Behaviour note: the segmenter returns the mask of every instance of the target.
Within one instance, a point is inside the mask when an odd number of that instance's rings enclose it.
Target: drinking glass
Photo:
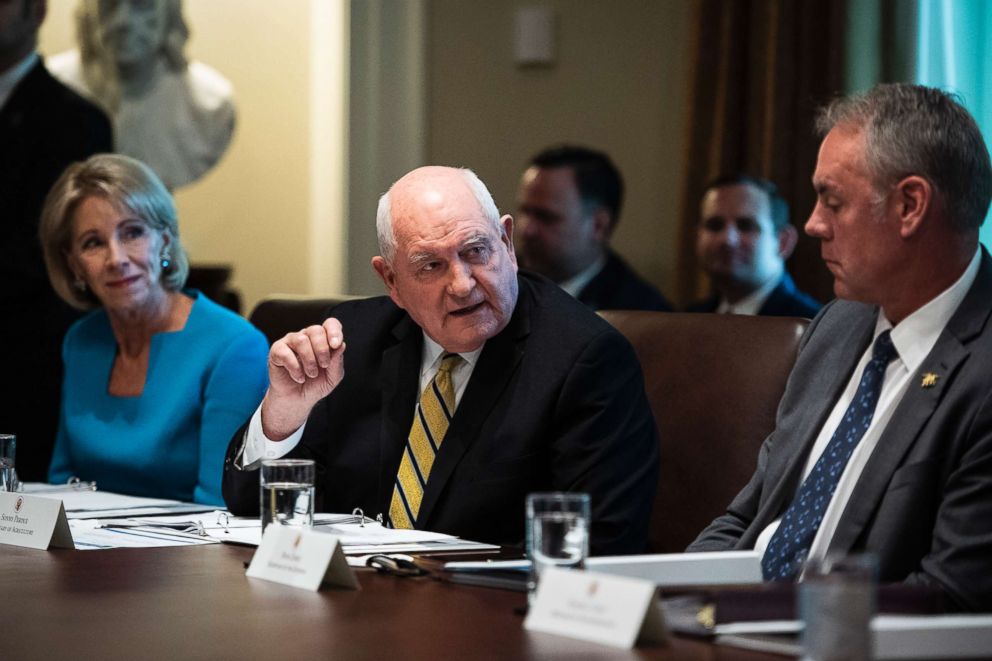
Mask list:
[[[18,490],[18,482],[15,467],[16,445],[16,436],[12,434],[0,434],[0,491],[4,491],[13,492]]]
[[[824,558],[807,560],[799,587],[799,612],[804,625],[802,637],[803,659],[811,661],[866,661],[872,658],[873,646],[871,623],[876,607],[877,562],[872,554],[828,555]]]
[[[590,519],[590,496],[585,493],[573,493],[553,492],[528,494],[526,502],[526,550],[532,565],[528,586],[529,600],[533,601],[542,572],[548,567],[581,568],[588,554]]]
[[[269,523],[297,526],[313,526],[315,464],[313,460],[293,459],[277,459],[262,461],[260,481],[261,521],[263,534]]]

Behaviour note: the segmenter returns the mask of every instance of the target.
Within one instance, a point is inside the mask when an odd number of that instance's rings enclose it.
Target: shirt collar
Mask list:
[[[29,72],[38,60],[39,56],[36,52],[32,52],[18,63],[0,75],[0,108],[3,108],[16,87]]]
[[[784,274],[785,273],[779,272],[764,283],[757,289],[735,303],[730,303],[725,297],[721,296],[717,311],[719,313],[729,313],[751,315],[757,315],[763,305],[772,292],[779,284]]]
[[[424,332],[423,334],[424,342],[421,370],[421,376],[436,372],[441,359],[446,352],[439,344],[434,341]],[[466,363],[474,367],[485,344],[478,349],[470,352],[464,352],[459,354]]]
[[[891,338],[900,358],[910,372],[917,370],[932,349],[946,325],[961,303],[976,279],[980,263],[982,249],[978,248],[970,263],[958,280],[936,297],[908,316],[894,327],[882,313],[878,315],[874,337],[891,328]]]
[[[558,284],[564,290],[574,298],[578,297],[582,290],[605,266],[607,259],[605,253],[591,265],[576,275]]]

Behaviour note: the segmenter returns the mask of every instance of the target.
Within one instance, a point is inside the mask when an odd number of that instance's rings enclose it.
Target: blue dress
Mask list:
[[[146,381],[141,396],[119,397],[108,394],[111,371],[118,348],[105,310],[96,310],[73,324],[63,342],[64,376],[60,422],[48,481],[62,484],[71,476],[96,481],[99,489],[127,494],[222,505],[221,484],[225,451],[232,436],[258,406],[267,386],[267,342],[263,334],[244,319],[190,289],[195,301],[183,330],[159,333],[152,336]]]

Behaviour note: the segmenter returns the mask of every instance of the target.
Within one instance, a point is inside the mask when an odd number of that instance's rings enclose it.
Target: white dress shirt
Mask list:
[[[604,268],[607,261],[606,255],[604,254],[590,266],[574,276],[558,284],[561,288],[574,298],[576,298],[591,280],[598,275],[600,271]]]
[[[251,419],[246,435],[246,441],[241,454],[239,465],[247,469],[254,468],[254,464],[262,459],[275,459],[286,455],[297,445],[302,437],[306,423],[285,439],[281,441],[272,441],[265,436],[262,430],[261,405],[259,405]],[[422,393],[434,377],[445,353],[444,349],[424,333],[424,339],[418,392]],[[483,347],[481,347],[475,351],[458,354],[464,359],[452,369],[451,374],[455,391],[455,407],[456,411]]]
[[[6,71],[0,74],[0,109],[3,108],[16,87],[30,71],[33,68],[39,57],[36,52],[33,52]]]
[[[920,387],[920,376],[917,371],[974,282],[979,268],[981,251],[977,250],[969,265],[958,280],[939,295],[907,317],[894,328],[880,311],[873,338],[854,370],[849,381],[817,437],[804,468],[803,481],[807,477],[832,437],[855,394],[865,367],[871,358],[875,338],[884,331],[891,328],[890,337],[899,355],[888,366],[871,423],[861,440],[855,448],[840,479],[809,551],[809,558],[820,559],[824,557],[843,513],[862,472],[896,408],[909,387]],[[755,543],[755,549],[763,555],[782,518],[768,525],[761,533]]]
[[[730,303],[725,297],[721,296],[719,303],[715,312],[721,314],[757,315],[767,299],[780,282],[784,273],[780,271],[774,276],[770,278],[756,290],[734,303]]]

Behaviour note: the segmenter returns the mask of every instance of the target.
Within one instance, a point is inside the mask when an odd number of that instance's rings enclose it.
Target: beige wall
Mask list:
[[[345,229],[343,164],[346,157],[343,111],[347,89],[345,70],[347,3],[340,0],[298,0],[274,3],[269,0],[187,0],[184,10],[193,33],[186,54],[215,68],[233,82],[238,118],[233,142],[220,164],[204,178],[176,193],[181,235],[194,263],[229,263],[235,266],[234,283],[242,292],[246,313],[261,296],[276,292],[299,293],[336,293],[345,289],[343,260]],[[54,54],[75,46],[72,18],[76,0],[49,0],[49,14],[39,39],[42,54]]]
[[[430,82],[428,158],[431,162],[472,167],[490,187],[501,210],[514,212],[517,183],[527,158],[539,149],[556,142],[573,141],[597,147],[610,153],[623,173],[627,186],[626,204],[613,244],[649,279],[667,293],[675,291],[676,241],[684,148],[685,112],[689,58],[690,3],[684,0],[566,0],[466,2],[462,0],[434,0],[430,3],[428,77]],[[534,4],[554,7],[557,13],[558,63],[547,69],[520,69],[511,60],[514,9]]]
[[[518,177],[528,156],[542,147],[561,141],[582,142],[610,152],[628,183],[625,209],[613,243],[642,273],[668,293],[674,291],[678,207],[684,149],[690,3],[684,0],[543,0],[558,12],[558,59],[553,68],[521,70],[511,60],[514,9],[535,3],[518,0],[373,0],[359,0],[351,30],[346,0],[293,0],[274,4],[269,0],[185,0],[185,10],[193,32],[188,54],[218,69],[234,83],[239,116],[235,137],[225,159],[204,179],[176,193],[183,238],[195,262],[231,262],[248,310],[263,295],[278,292],[309,294],[382,292],[366,264],[375,250],[372,224],[376,197],[399,173],[422,162],[472,166],[489,185],[501,209],[512,212]],[[71,13],[76,0],[50,0],[50,13],[41,35],[41,52],[55,53],[74,46]],[[345,69],[349,33],[360,41],[351,51],[357,79],[350,84],[360,116],[346,124],[349,84]],[[425,48],[422,66],[409,48]],[[397,121],[396,112],[411,116],[409,121]],[[395,30],[413,31],[401,40]],[[414,83],[426,93],[407,90]]]

